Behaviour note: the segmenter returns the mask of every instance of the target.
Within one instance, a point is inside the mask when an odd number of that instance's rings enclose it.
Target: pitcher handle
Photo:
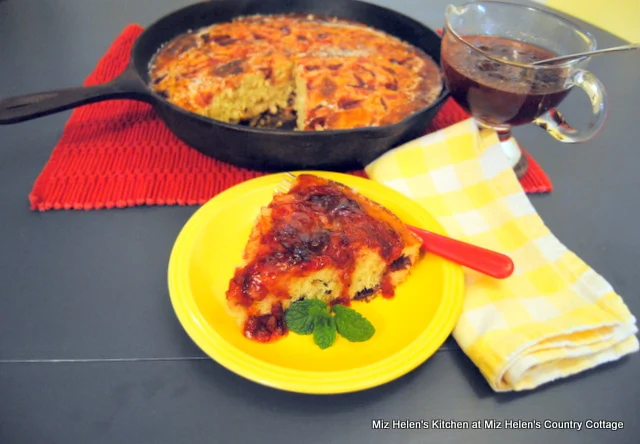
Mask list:
[[[567,87],[577,86],[583,89],[587,94],[591,103],[593,114],[587,128],[581,131],[575,129],[569,125],[562,115],[557,109],[553,108],[546,113],[535,119],[533,123],[545,130],[552,136],[558,140],[565,143],[576,143],[588,141],[595,137],[603,127],[608,115],[608,101],[606,91],[600,80],[590,72],[585,70],[579,69],[574,72],[572,76],[568,79]]]

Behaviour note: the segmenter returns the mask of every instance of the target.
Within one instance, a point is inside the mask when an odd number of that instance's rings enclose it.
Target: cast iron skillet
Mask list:
[[[438,100],[430,106],[412,114],[399,123],[390,126],[316,132],[275,129],[258,129],[236,124],[230,124],[197,115],[171,104],[148,86],[148,64],[160,46],[181,33],[244,15],[286,13],[310,13],[330,15],[354,20],[384,31],[408,42],[424,51],[439,63],[440,37],[433,31],[415,20],[385,8],[354,0],[215,0],[192,5],[176,11],[155,22],[139,36],[133,48],[129,65],[117,78],[105,84],[40,93],[0,100],[0,124],[11,124],[44,116],[90,103],[112,99],[133,99],[150,103],[171,131],[185,143],[207,155],[238,166],[268,171],[298,169],[347,170],[361,168],[394,146],[419,136],[441,107],[448,94],[445,88]]]

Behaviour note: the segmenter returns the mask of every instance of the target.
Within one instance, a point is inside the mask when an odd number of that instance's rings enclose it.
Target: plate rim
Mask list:
[[[186,279],[179,279],[187,270],[189,254],[183,254],[190,249],[194,239],[201,232],[197,229],[206,224],[217,207],[229,200],[271,182],[277,184],[284,178],[286,173],[273,173],[244,181],[225,190],[212,198],[194,212],[180,230],[172,248],[169,260],[167,281],[171,304],[180,324],[192,341],[210,358],[230,371],[244,378],[265,386],[286,391],[309,394],[338,394],[364,390],[388,383],[409,373],[429,359],[443,344],[454,329],[462,310],[464,295],[464,274],[461,266],[443,259],[443,294],[450,295],[442,299],[433,316],[433,321],[427,324],[415,340],[397,352],[371,364],[347,370],[317,372],[285,368],[262,360],[240,350],[229,343],[213,328],[208,328],[196,306]],[[445,229],[425,208],[401,193],[373,180],[343,173],[309,170],[292,172],[296,174],[313,174],[340,182],[352,187],[360,183],[379,188],[384,193],[402,201],[402,205],[411,207],[411,211],[434,224],[429,229],[439,234],[447,235]],[[430,340],[424,341],[426,335]]]

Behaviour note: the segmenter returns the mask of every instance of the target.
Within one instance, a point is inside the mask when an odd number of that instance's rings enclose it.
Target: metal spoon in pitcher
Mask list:
[[[533,65],[537,65],[546,64],[564,61],[589,56],[599,55],[608,53],[619,52],[630,50],[636,50],[640,49],[640,43],[632,43],[630,44],[608,48],[591,51],[556,57],[538,61],[531,63]]]

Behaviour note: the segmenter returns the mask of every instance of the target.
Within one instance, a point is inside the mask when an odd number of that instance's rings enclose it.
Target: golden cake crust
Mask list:
[[[151,87],[174,104],[195,113],[233,123],[247,121],[264,112],[295,111],[298,130],[344,129],[397,123],[410,114],[431,104],[438,98],[442,90],[440,70],[436,63],[421,50],[387,34],[364,25],[340,19],[307,15],[286,14],[278,15],[240,17],[230,22],[217,24],[179,36],[162,47],[150,64]]]

